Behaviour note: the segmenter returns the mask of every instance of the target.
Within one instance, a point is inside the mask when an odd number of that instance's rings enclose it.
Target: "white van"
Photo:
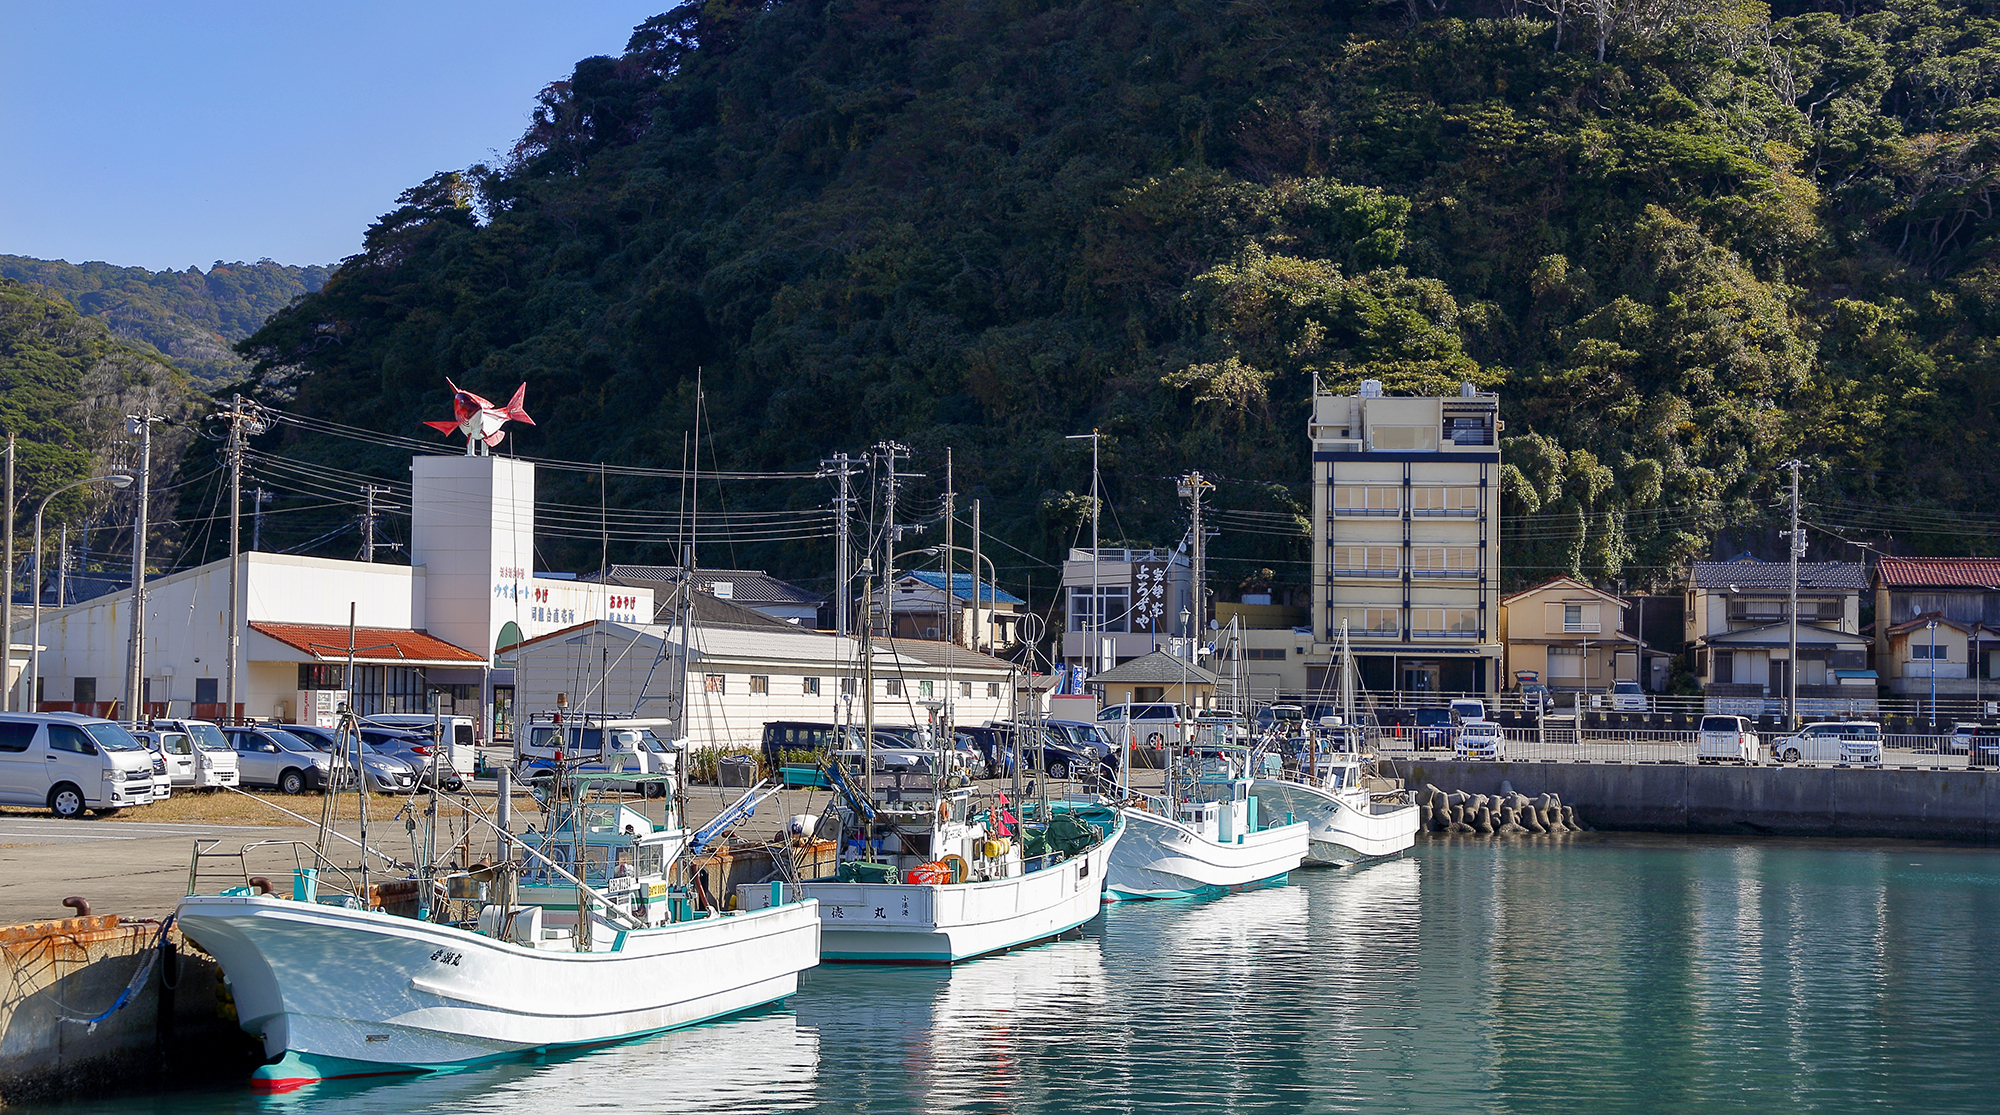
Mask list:
[[[1771,745],[1774,759],[1785,763],[1820,762],[1881,767],[1883,762],[1882,732],[1878,723],[1863,721],[1835,721],[1809,724],[1794,735],[1775,740]]]
[[[218,726],[212,722],[203,720],[158,718],[149,723],[154,731],[184,734],[192,745],[197,768],[193,787],[204,789],[235,787],[240,784],[240,768],[237,755],[229,746]]]
[[[428,714],[409,713],[405,714],[380,714],[361,717],[363,726],[384,727],[436,737],[440,732],[446,742],[450,768],[464,778],[473,777],[477,764],[477,738],[474,717],[448,715],[439,717]]]
[[[153,754],[121,727],[111,721],[65,713],[0,715],[0,804],[42,806],[62,818],[79,818],[87,809],[102,815],[154,801],[155,762]]]
[[[1752,765],[1758,764],[1760,756],[1760,742],[1747,718],[1735,715],[1707,714],[1701,719],[1697,741],[1697,763],[1730,761]]]
[[[658,775],[677,773],[677,756],[685,743],[665,739],[672,725],[670,721],[622,719],[601,721],[576,714],[565,714],[562,723],[538,715],[516,735],[516,776],[525,781],[552,777],[557,753],[574,773],[616,773]]]

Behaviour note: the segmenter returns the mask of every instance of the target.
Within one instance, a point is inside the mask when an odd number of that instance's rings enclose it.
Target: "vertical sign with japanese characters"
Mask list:
[[[1134,564],[1133,575],[1132,627],[1137,630],[1158,631],[1161,617],[1166,614],[1166,599],[1168,587],[1168,567],[1165,563],[1143,562]]]

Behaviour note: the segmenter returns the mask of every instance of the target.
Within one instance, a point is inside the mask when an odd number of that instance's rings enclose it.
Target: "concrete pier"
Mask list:
[[[1590,827],[1680,832],[1909,838],[2000,844],[2000,773],[1987,771],[1666,764],[1487,762],[1418,759],[1382,763],[1384,772],[1401,775],[1413,789],[1430,783],[1445,791],[1497,794],[1505,782],[1526,796],[1556,793]]]
[[[208,1075],[242,1074],[257,1062],[259,1050],[236,1026],[218,966],[206,957],[183,950],[171,929],[162,952],[157,922],[123,922],[116,915],[80,917],[0,928],[0,1015],[0,1105],[37,1100],[103,1096]],[[95,1018],[116,1003],[130,985],[133,991],[126,1005],[93,1026],[76,1020]],[[142,967],[146,976],[132,986]]]

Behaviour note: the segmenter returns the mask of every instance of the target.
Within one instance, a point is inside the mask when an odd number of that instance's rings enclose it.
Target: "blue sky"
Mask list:
[[[331,0],[312,4],[289,0],[150,0],[143,2],[0,0],[0,253],[175,269],[266,257],[291,264],[332,263],[357,251],[366,226],[393,207],[396,194],[436,172],[502,156],[525,129],[535,93],[589,55],[620,53],[633,25],[673,6],[673,0],[570,0],[536,3],[507,0]]]

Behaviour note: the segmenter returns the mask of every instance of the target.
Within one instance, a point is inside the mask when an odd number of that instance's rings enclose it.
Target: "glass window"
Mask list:
[[[818,696],[820,692],[820,677],[804,677],[802,681],[802,694],[806,696]]]
[[[32,744],[38,726],[31,722],[8,722],[0,722],[0,752],[13,753],[23,752]]]
[[[903,682],[899,679],[890,678],[885,681],[885,692],[887,696],[894,697],[899,697],[903,695]]]
[[[726,694],[726,675],[720,674],[705,674],[704,679],[704,692],[721,695]]]
[[[74,753],[94,754],[96,750],[84,732],[72,725],[64,724],[50,724],[47,729],[50,749]]]
[[[987,686],[987,694],[989,698],[998,698],[1002,695],[1001,690],[1001,683],[995,682],[989,682]]]
[[[925,698],[931,698],[934,694],[934,683],[930,680],[920,680],[918,687],[918,696]]]
[[[1358,515],[1384,515],[1400,513],[1402,502],[1402,488],[1394,485],[1336,485],[1333,490],[1333,509],[1335,514]]]
[[[1335,575],[1346,576],[1397,576],[1402,571],[1399,548],[1392,546],[1333,546],[1332,551],[1332,568]]]
[[[973,694],[973,687],[971,682],[960,682],[960,698],[970,698]]]
[[[97,686],[95,677],[78,677],[73,679],[73,702],[79,705],[90,704],[96,701]]]
[[[1092,589],[1088,586],[1071,587],[1070,592],[1069,631],[1082,631],[1127,632],[1130,628],[1130,598],[1129,587],[1124,585],[1099,585],[1096,598],[1098,606],[1093,608]]]
[[[858,682],[856,678],[851,676],[845,676],[840,679],[840,689],[841,693],[850,697],[858,694]]]
[[[765,675],[751,675],[749,683],[749,690],[752,695],[769,695],[769,677]]]
[[[1370,445],[1373,450],[1411,451],[1433,452],[1437,450],[1439,439],[1439,428],[1435,426],[1413,426],[1385,425],[1369,428]]]
[[[143,746],[125,728],[113,723],[105,722],[84,725],[84,730],[94,741],[108,751],[131,751],[142,750]]]

